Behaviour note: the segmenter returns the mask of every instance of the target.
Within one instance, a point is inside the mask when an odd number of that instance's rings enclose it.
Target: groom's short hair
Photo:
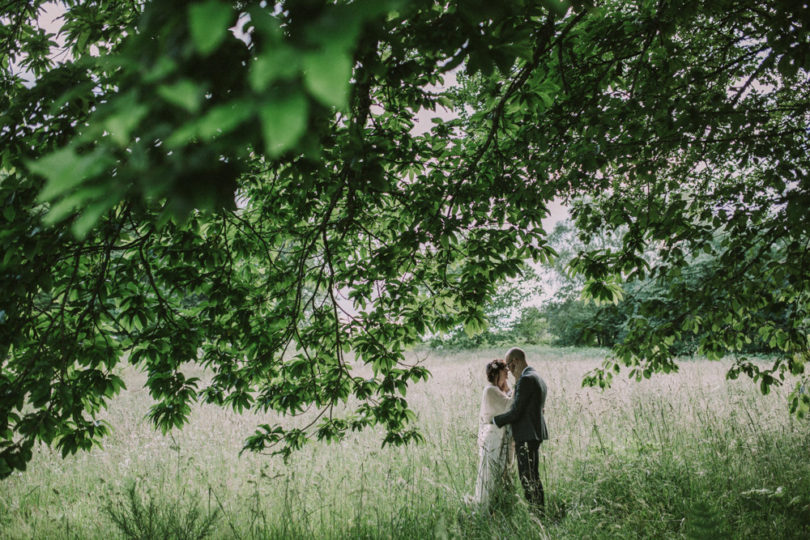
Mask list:
[[[524,363],[526,362],[525,352],[521,349],[516,347],[512,347],[506,354],[505,359],[507,360],[512,359],[517,362]]]

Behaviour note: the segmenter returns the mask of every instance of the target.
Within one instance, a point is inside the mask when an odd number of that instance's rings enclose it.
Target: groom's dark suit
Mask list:
[[[541,442],[548,439],[548,432],[543,412],[547,393],[547,385],[532,367],[526,366],[516,384],[514,401],[510,410],[493,418],[493,421],[499,428],[511,423],[513,436],[516,445],[519,475],[528,500],[532,504],[542,508],[544,504],[544,491],[539,476],[539,459],[538,450]]]

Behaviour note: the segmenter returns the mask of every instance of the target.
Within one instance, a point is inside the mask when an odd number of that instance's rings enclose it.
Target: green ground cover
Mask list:
[[[186,429],[163,437],[144,418],[152,401],[142,386],[145,377],[133,369],[124,373],[128,388],[113,402],[106,415],[115,430],[102,447],[61,460],[57,452],[41,446],[28,470],[0,482],[0,535],[4,538],[116,538],[120,537],[233,538],[796,538],[810,537],[810,424],[787,415],[786,386],[763,397],[749,380],[725,381],[728,362],[685,361],[676,375],[658,376],[639,384],[620,379],[608,391],[580,387],[583,374],[600,363],[604,350],[538,348],[529,350],[529,363],[537,367],[550,387],[546,410],[551,439],[541,447],[541,473],[547,493],[548,515],[541,520],[528,513],[519,488],[505,494],[492,513],[471,512],[463,500],[473,490],[477,463],[477,415],[485,361],[504,353],[488,350],[447,354],[414,351],[410,359],[424,360],[434,377],[407,390],[426,440],[424,444],[402,448],[380,448],[381,434],[372,431],[356,433],[338,444],[310,444],[284,464],[279,457],[237,454],[245,437],[270,418],[252,414],[239,415],[210,405],[197,406]],[[306,423],[306,415],[291,422]]]

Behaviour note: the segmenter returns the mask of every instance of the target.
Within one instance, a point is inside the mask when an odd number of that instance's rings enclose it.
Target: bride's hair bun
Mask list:
[[[505,362],[501,359],[496,359],[489,362],[486,366],[486,375],[489,382],[494,384],[497,380],[498,374],[503,370],[507,369]]]

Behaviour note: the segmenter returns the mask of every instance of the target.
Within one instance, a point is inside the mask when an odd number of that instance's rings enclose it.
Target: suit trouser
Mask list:
[[[516,447],[518,470],[521,482],[527,499],[530,505],[543,509],[544,505],[544,490],[539,475],[539,449],[540,441],[521,441],[516,443]]]

